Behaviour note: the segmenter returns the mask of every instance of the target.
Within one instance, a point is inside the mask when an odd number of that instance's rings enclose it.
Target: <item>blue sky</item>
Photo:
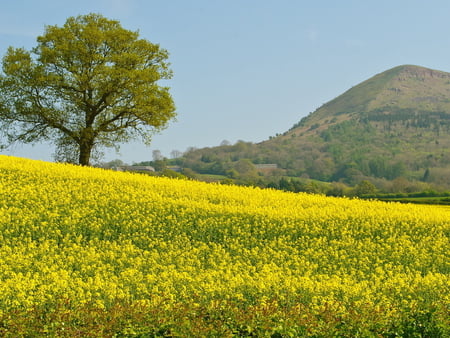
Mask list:
[[[4,55],[8,46],[31,48],[36,45],[36,37],[44,32],[45,25],[63,25],[68,17],[94,12],[119,21],[125,29],[139,30],[140,36],[169,50],[174,78],[163,84],[169,86],[177,107],[178,117],[161,133],[154,136],[151,146],[147,147],[138,142],[122,145],[120,154],[107,150],[104,161],[120,158],[127,163],[152,160],[152,150],[159,150],[168,158],[172,150],[184,151],[189,147],[209,147],[218,145],[224,140],[234,143],[238,140],[258,142],[285,131],[307,114],[359,83],[378,73],[402,64],[412,64],[450,72],[450,1],[386,0],[340,0],[318,0],[314,1],[294,0],[94,0],[67,1],[63,0],[16,0],[1,2],[0,7],[0,56]],[[31,146],[15,146],[2,154],[52,161],[53,147],[50,143]]]

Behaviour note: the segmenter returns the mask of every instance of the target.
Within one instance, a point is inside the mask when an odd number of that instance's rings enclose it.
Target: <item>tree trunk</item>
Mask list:
[[[90,142],[86,140],[82,140],[82,141],[79,145],[79,164],[84,166],[88,166],[89,164],[90,159],[93,146],[93,142]]]
[[[85,166],[89,166],[89,164],[94,143],[95,138],[93,130],[91,125],[89,125],[82,129],[78,145],[79,143],[79,164]]]

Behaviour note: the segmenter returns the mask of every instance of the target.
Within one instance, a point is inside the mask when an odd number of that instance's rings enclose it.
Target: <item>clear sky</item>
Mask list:
[[[8,46],[31,48],[36,45],[36,37],[44,32],[45,25],[63,25],[68,17],[95,12],[120,21],[124,28],[140,32],[140,36],[169,50],[174,78],[161,84],[170,86],[179,117],[162,132],[154,137],[150,148],[138,143],[123,145],[119,154],[112,151],[106,152],[105,161],[118,158],[128,163],[152,160],[152,150],[159,150],[169,158],[172,150],[184,151],[189,147],[210,147],[218,145],[224,140],[234,143],[239,140],[258,142],[285,131],[309,113],[352,87],[378,73],[402,64],[412,64],[450,72],[450,0],[315,0],[75,0],[11,0],[0,2],[0,56],[4,56]],[[52,161],[53,146],[49,145],[16,146],[2,154]]]

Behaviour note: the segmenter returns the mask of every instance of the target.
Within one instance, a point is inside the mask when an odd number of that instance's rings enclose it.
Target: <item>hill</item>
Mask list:
[[[328,197],[303,193],[295,194],[267,189],[223,185],[68,165],[0,156],[0,337],[323,337],[449,337],[450,333],[449,208]]]
[[[233,145],[199,149],[185,153],[184,166],[203,173],[230,174],[234,170],[243,173],[237,166],[242,166],[242,160],[247,160],[247,167],[264,163],[277,165],[279,174],[294,177],[305,177],[328,182],[339,181],[353,186],[362,180],[368,179],[379,185],[383,182],[400,178],[410,181],[421,181],[449,187],[450,178],[450,73],[409,65],[403,65],[383,72],[365,81],[325,104],[294,125],[289,131],[258,144],[239,142]]]

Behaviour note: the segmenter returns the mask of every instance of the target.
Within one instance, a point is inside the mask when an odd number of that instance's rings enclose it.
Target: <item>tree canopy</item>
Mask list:
[[[118,21],[107,19],[97,13],[68,18],[64,26],[46,26],[44,34],[37,38],[37,46],[30,51],[10,46],[2,61],[3,71],[0,75],[0,126],[9,145],[15,142],[31,143],[44,140],[55,142],[57,155],[67,160],[88,166],[93,150],[104,147],[118,147],[120,143],[139,138],[148,144],[153,133],[162,130],[175,115],[175,106],[168,87],[160,86],[157,82],[173,77],[168,62],[168,52],[160,46],[139,37],[139,33],[124,29]]]

